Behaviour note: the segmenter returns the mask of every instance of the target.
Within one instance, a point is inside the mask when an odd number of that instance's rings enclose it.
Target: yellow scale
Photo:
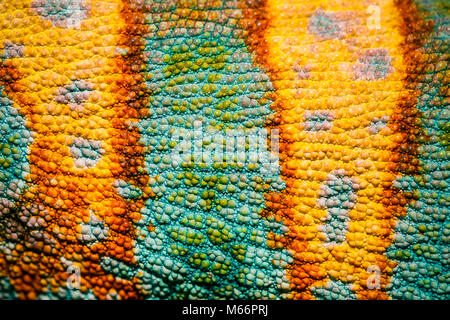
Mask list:
[[[351,285],[358,298],[384,297],[381,291],[367,289],[368,267],[377,266],[381,269],[381,288],[388,284],[392,266],[383,253],[391,242],[395,215],[401,215],[403,208],[394,213],[381,203],[385,196],[385,189],[398,177],[391,170],[392,146],[403,141],[402,134],[393,132],[388,126],[375,135],[367,131],[372,118],[392,115],[396,110],[397,103],[407,92],[402,81],[405,75],[401,47],[403,39],[399,32],[401,19],[393,1],[321,1],[267,0],[266,11],[270,22],[264,36],[268,44],[267,61],[276,91],[277,115],[282,119],[280,140],[292,140],[285,147],[281,165],[283,171],[293,170],[296,174],[285,179],[291,184],[285,192],[289,197],[295,216],[290,231],[307,239],[307,248],[301,254],[302,258],[319,264],[324,280],[314,282],[312,286],[321,287],[330,279],[338,279]],[[75,28],[56,27],[36,14],[31,7],[32,0],[0,0],[0,51],[6,40],[24,46],[24,56],[6,60],[6,66],[16,69],[20,76],[14,87],[6,90],[18,110],[27,117],[29,127],[35,134],[31,151],[43,141],[54,147],[49,161],[38,164],[51,166],[54,158],[62,164],[65,174],[55,177],[60,190],[72,179],[84,179],[77,184],[88,186],[86,195],[101,217],[107,216],[108,205],[103,206],[104,197],[101,192],[88,192],[89,186],[104,185],[108,192],[115,177],[109,172],[119,165],[112,149],[110,140],[114,133],[110,121],[115,114],[111,107],[118,99],[112,85],[121,73],[113,58],[117,55],[116,45],[120,42],[120,30],[125,23],[120,15],[120,1],[89,1],[89,16]],[[342,168],[360,187],[355,207],[349,213],[350,220],[344,243],[330,246],[325,245],[325,236],[319,231],[327,216],[326,210],[317,206],[319,192],[329,173]],[[385,78],[374,81],[355,79],[353,66],[358,63],[358,55],[370,48],[385,48],[392,59],[393,70]],[[89,111],[85,116],[72,115],[68,106],[54,103],[56,89],[81,79],[94,83],[94,92],[86,104]],[[349,29],[343,37],[323,40],[307,31],[309,17],[320,8],[325,12],[338,12],[347,21]],[[101,141],[105,153],[95,167],[81,170],[75,167],[67,147],[75,136]],[[303,127],[305,111],[328,110],[333,113],[332,128],[322,131],[305,131]],[[380,6],[380,29],[370,27],[366,24],[371,15],[366,11],[370,5]],[[307,67],[308,77],[300,79],[296,67]],[[312,298],[311,294],[294,293],[293,298]],[[51,204],[52,198],[46,189],[44,196]],[[80,218],[87,219],[89,214],[80,212]],[[28,193],[40,193],[31,188]]]
[[[4,60],[2,67],[15,72],[18,76],[10,87],[5,86],[5,91],[16,107],[27,119],[27,127],[34,131],[33,142],[30,149],[31,182],[41,181],[32,185],[24,195],[24,199],[32,199],[36,194],[45,203],[47,212],[52,216],[58,216],[53,207],[67,209],[67,219],[77,224],[89,221],[91,211],[109,225],[115,223],[114,212],[116,207],[113,183],[115,179],[114,171],[120,169],[120,157],[114,152],[112,138],[118,136],[111,122],[116,115],[114,108],[118,106],[120,99],[116,84],[121,82],[122,71],[117,62],[121,52],[120,44],[126,22],[120,14],[124,4],[118,0],[84,1],[74,1],[75,5],[86,7],[85,16],[62,24],[51,20],[48,16],[40,15],[37,8],[44,8],[47,1],[15,0],[0,0],[0,54],[7,43],[23,46],[23,55]],[[93,91],[89,98],[83,105],[83,113],[73,110],[66,104],[54,102],[60,88],[80,79],[93,85]],[[68,148],[78,138],[100,141],[104,154],[93,167],[80,168],[76,166]],[[80,225],[66,229],[55,221],[51,227],[69,240],[77,238],[81,229]],[[77,196],[90,203],[89,210],[79,208],[71,201],[70,191],[66,191],[69,185],[76,185]],[[80,253],[74,253],[65,258],[81,261]],[[118,255],[124,254],[119,247]],[[45,180],[51,180],[50,186]],[[36,298],[32,294],[27,298]],[[48,284],[42,283],[44,288]]]
[[[393,153],[390,148],[403,140],[402,134],[394,132],[388,125],[375,134],[367,131],[372,119],[391,115],[396,112],[397,103],[407,92],[402,81],[405,75],[401,45],[404,40],[399,32],[401,19],[397,9],[392,0],[366,1],[268,0],[265,8],[269,23],[264,35],[267,45],[266,63],[272,77],[275,89],[275,102],[277,117],[281,118],[281,141],[285,140],[284,153],[281,157],[282,173],[289,169],[291,174],[285,178],[290,184],[285,192],[295,213],[289,230],[307,241],[306,248],[300,254],[301,264],[307,261],[317,263],[324,280],[316,281],[309,287],[322,287],[331,279],[347,283],[360,299],[387,297],[381,290],[367,288],[367,281],[376,283],[377,270],[381,270],[380,289],[388,284],[393,265],[385,257],[384,252],[391,242],[395,216],[402,214],[403,208],[398,206],[395,213],[380,202],[385,198],[385,188],[390,186],[397,176],[391,169]],[[356,205],[348,213],[350,220],[344,242],[328,245],[321,229],[326,220],[327,211],[317,205],[320,189],[331,172],[343,169],[359,186]],[[385,77],[371,79],[354,77],[359,62],[358,57],[370,49],[386,49],[392,60],[392,68]],[[311,16],[321,12],[328,14],[342,22],[339,34],[331,28],[331,36],[310,33]],[[311,112],[327,110],[334,115],[330,130],[308,131],[304,128],[305,112]],[[314,298],[310,290],[299,292],[293,284],[293,298]],[[304,73],[299,76],[299,69]]]

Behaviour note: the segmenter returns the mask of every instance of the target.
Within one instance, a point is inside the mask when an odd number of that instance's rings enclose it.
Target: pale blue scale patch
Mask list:
[[[309,17],[307,31],[315,36],[321,40],[338,39],[342,38],[345,34],[345,22],[341,20],[337,17],[335,13],[331,12],[326,12],[321,9],[317,9],[314,14]]]
[[[328,215],[323,225],[319,226],[319,230],[324,234],[327,240],[326,245],[332,245],[342,243],[345,241],[346,234],[348,230],[349,217],[348,214],[351,209],[355,206],[357,199],[356,191],[358,187],[356,183],[341,170],[338,170],[328,175],[327,180],[321,187],[320,192],[320,197],[318,201],[318,207],[326,209]]]
[[[355,67],[355,78],[361,80],[378,80],[386,78],[388,75],[394,71],[392,64],[392,58],[389,54],[387,49],[381,48],[376,49],[370,49],[364,53],[359,56],[358,61]]]
[[[36,14],[41,16],[45,20],[52,22],[53,26],[67,28],[79,28],[81,22],[89,17],[89,6],[87,1],[83,0],[36,0],[32,2],[31,6]]]
[[[102,221],[91,211],[90,214],[90,219],[88,223],[81,222],[81,233],[79,236],[79,240],[85,243],[93,243],[100,242],[107,239],[108,235],[108,229]]]
[[[27,157],[28,153],[28,149],[33,140],[31,132],[26,127],[26,120],[13,105],[12,101],[5,96],[0,86],[0,210],[7,208],[11,208],[19,198],[26,185],[25,177],[30,171],[29,163]]]
[[[56,292],[53,291],[49,285],[46,292],[38,294],[37,300],[97,300],[97,298],[93,292],[89,288],[85,293],[79,289],[75,288],[69,288],[66,286],[59,286]]]
[[[92,93],[94,88],[93,84],[84,80],[77,80],[63,87],[57,89],[55,99],[56,102],[63,104],[67,104],[72,111],[83,112],[84,108],[83,104],[88,101],[89,98]]]
[[[293,71],[297,73],[297,79],[306,79],[310,78],[311,74],[311,68],[309,65],[303,66],[301,66],[297,64],[295,64],[292,68]]]
[[[15,58],[20,58],[24,56],[24,45],[15,43],[8,40],[4,42],[3,47],[3,52],[0,53],[0,60],[3,60]]]
[[[159,251],[164,249],[164,243],[166,242],[167,236],[162,233],[160,229],[155,227],[155,230],[146,234],[141,230],[138,233],[139,240],[144,242],[144,249]],[[136,263],[139,259],[140,261],[139,257],[135,257]]]
[[[88,100],[89,96],[93,89],[94,85],[91,83],[84,80],[76,80],[69,84],[62,87],[58,89],[58,94],[55,99],[58,103],[82,103]]]
[[[11,285],[9,279],[6,277],[0,277],[0,300],[11,300],[19,298],[17,293]]]
[[[116,180],[113,185],[116,189],[119,195],[126,199],[136,199],[142,196],[142,191],[138,188],[125,181],[121,180]]]
[[[306,111],[304,115],[305,121],[303,125],[305,131],[327,131],[331,129],[334,117],[332,113],[328,111],[314,111],[312,112]]]
[[[367,129],[369,133],[373,135],[376,134],[386,127],[389,120],[389,118],[388,116],[384,116],[382,117],[374,117],[371,122]]]
[[[91,140],[78,137],[74,139],[74,143],[69,146],[71,156],[74,158],[74,164],[76,168],[85,169],[95,167],[100,159],[103,155],[105,151],[101,146],[101,141],[95,140]]]
[[[312,287],[311,290],[317,300],[357,300],[357,296],[351,289],[349,285],[341,281],[337,280],[329,280],[325,286],[321,287]]]

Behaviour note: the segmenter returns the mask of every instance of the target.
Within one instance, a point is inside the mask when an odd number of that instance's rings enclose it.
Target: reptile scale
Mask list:
[[[0,0],[0,299],[407,299],[450,299],[449,142],[449,78],[450,4],[443,0]]]

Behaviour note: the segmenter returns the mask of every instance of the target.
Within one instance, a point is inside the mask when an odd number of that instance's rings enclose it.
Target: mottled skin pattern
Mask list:
[[[173,0],[0,0],[0,299],[450,299],[448,194],[448,82],[449,8],[445,1],[429,0],[330,1],[318,0],[251,0],[195,1]]]

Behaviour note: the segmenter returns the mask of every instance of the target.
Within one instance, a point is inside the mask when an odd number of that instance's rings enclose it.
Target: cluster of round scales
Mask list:
[[[0,299],[32,298],[43,299],[446,299],[450,297],[448,196],[449,171],[448,46],[448,5],[439,0],[393,1],[250,0],[196,1],[172,0],[0,0]],[[380,28],[370,28],[367,7],[374,4],[381,6]],[[280,140],[271,145],[271,134]]]
[[[8,99],[0,86],[0,164],[1,168],[0,175],[0,199],[2,208],[11,208],[20,197],[20,195],[26,185],[26,177],[29,172],[29,165],[27,160],[28,148],[32,141],[32,133],[26,127],[24,118],[13,105],[10,99]],[[7,214],[7,210],[3,210],[2,214]]]
[[[26,177],[29,172],[29,167],[27,159],[28,147],[32,140],[31,132],[25,126],[25,121],[22,115],[19,114],[17,110],[3,92],[3,88],[0,87],[0,134],[1,138],[0,151],[0,218],[2,222],[0,225],[0,234],[4,234],[10,232],[6,216],[11,208],[15,207],[15,203],[19,198],[21,193],[26,186]],[[0,276],[0,299],[13,299],[19,297],[11,286],[8,277]],[[8,244],[3,240],[0,244],[0,250],[7,250]]]
[[[425,131],[419,142],[419,157],[421,170],[416,175],[399,178],[395,186],[400,189],[411,192],[414,201],[408,204],[407,214],[400,218],[395,229],[394,241],[388,252],[388,257],[398,263],[390,284],[390,293],[394,299],[448,299],[450,294],[450,249],[449,186],[450,182],[449,165],[449,128],[450,111],[448,101],[448,72],[450,36],[448,29],[449,17],[447,4],[447,16],[442,16],[442,2],[431,0],[419,1],[419,8],[424,14],[426,21],[432,22],[433,27],[424,41],[423,46],[415,52],[420,55],[424,68],[417,68],[416,75],[411,84],[411,88],[419,91],[416,107],[421,113],[420,122]]]
[[[264,5],[264,13],[257,27],[252,27],[248,42],[271,79],[275,90],[273,106],[276,112],[267,126],[280,129],[280,160],[281,174],[286,185],[280,194],[269,194],[267,204],[289,229],[282,244],[293,253],[293,261],[288,267],[293,299],[338,299],[345,295],[350,299],[402,299],[421,298],[446,299],[449,295],[447,252],[447,204],[448,154],[437,146],[445,146],[445,126],[448,121],[447,64],[448,33],[443,26],[448,24],[448,7],[440,1],[380,1],[376,2],[267,0]],[[433,164],[423,164],[428,152],[438,157]],[[419,216],[430,224],[430,231],[426,225],[414,225]],[[405,270],[409,261],[417,271]],[[415,214],[415,206],[419,206],[421,215]],[[405,230],[411,233],[405,242]],[[429,129],[441,126],[433,132]]]
[[[148,63],[145,73],[145,80],[152,92],[149,105],[149,114],[137,123],[142,143],[146,146],[145,169],[150,178],[149,186],[155,194],[155,199],[149,199],[141,212],[134,252],[139,271],[120,266],[111,261],[103,261],[119,272],[118,276],[135,276],[146,297],[175,299],[186,298],[216,299],[225,298],[280,299],[282,292],[288,292],[289,286],[284,269],[291,259],[287,252],[271,245],[270,233],[283,233],[283,227],[279,221],[261,218],[265,203],[264,194],[271,191],[280,191],[283,187],[278,166],[271,158],[270,152],[259,149],[249,139],[258,133],[255,129],[262,128],[271,110],[266,94],[272,87],[267,76],[253,64],[237,25],[222,12],[192,10],[191,17],[204,14],[205,24],[188,26],[175,5],[169,1],[153,7],[155,13],[150,13],[146,18],[152,29],[145,41],[145,53]],[[236,159],[237,141],[231,144],[232,149],[224,150],[230,141],[226,133],[231,130],[247,141],[243,159]],[[124,184],[123,193],[126,197],[137,197],[140,191]],[[184,140],[188,145],[185,156],[180,147]],[[255,161],[249,154],[262,151]],[[223,155],[212,156],[218,148],[223,150]]]

